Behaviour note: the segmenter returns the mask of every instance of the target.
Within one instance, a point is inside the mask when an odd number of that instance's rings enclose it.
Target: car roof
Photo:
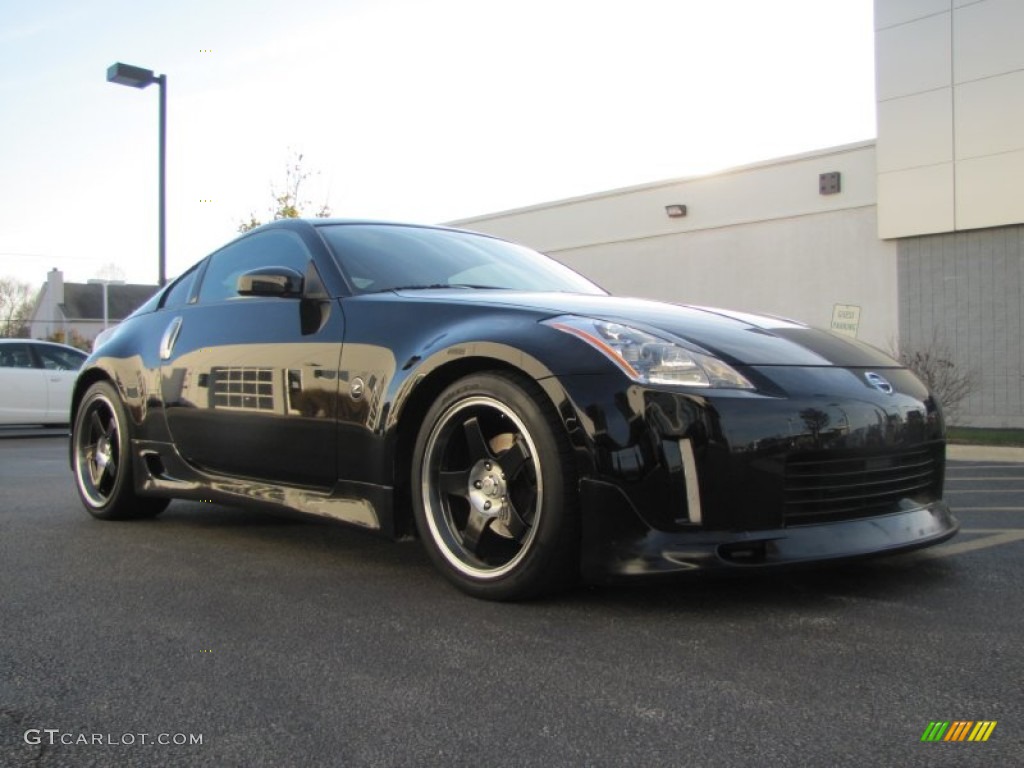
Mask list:
[[[493,238],[493,236],[482,233],[435,224],[418,223],[402,221],[354,218],[285,218],[268,222],[251,231],[254,232],[267,229],[304,229],[338,225],[368,225],[401,227],[461,232],[467,232]]]
[[[43,345],[56,347],[81,353],[87,355],[88,353],[73,346],[57,342],[39,339],[23,338],[0,338],[0,345],[4,344],[23,343],[38,345]]]

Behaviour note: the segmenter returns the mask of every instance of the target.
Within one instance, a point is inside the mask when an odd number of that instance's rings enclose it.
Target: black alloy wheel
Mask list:
[[[154,517],[168,505],[167,499],[138,496],[134,491],[130,451],[130,428],[123,405],[116,390],[109,382],[101,381],[93,384],[86,393],[79,407],[72,430],[73,466],[78,493],[88,512],[96,518],[110,520]]]
[[[578,570],[578,530],[573,478],[567,437],[560,427],[553,406],[533,381],[517,375],[495,372],[464,377],[445,390],[427,413],[415,448],[412,477],[414,510],[417,526],[435,564],[456,586],[475,596],[499,600],[531,597],[548,592],[572,580]]]

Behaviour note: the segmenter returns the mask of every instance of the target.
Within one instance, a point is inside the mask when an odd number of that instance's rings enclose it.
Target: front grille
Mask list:
[[[902,499],[924,504],[941,496],[944,448],[940,445],[872,456],[851,458],[806,459],[795,457],[787,461],[785,471],[784,498],[784,518],[787,525],[797,525],[865,517],[898,511]]]

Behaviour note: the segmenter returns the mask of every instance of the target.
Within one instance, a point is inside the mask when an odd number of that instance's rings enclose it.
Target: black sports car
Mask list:
[[[715,567],[747,570],[913,549],[944,541],[959,528],[942,499],[945,442],[941,407],[914,375],[872,347],[788,320],[611,296],[573,271],[535,252],[493,237],[444,228],[339,220],[282,220],[248,233],[198,263],[102,339],[77,379],[72,406],[71,464],[86,510],[101,519],[153,517],[175,498],[266,504],[332,518],[396,537],[417,531],[441,572],[467,593],[496,600],[532,596],[581,577],[593,581]]]

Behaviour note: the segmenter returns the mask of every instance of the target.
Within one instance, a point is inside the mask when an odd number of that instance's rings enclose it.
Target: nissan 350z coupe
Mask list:
[[[247,233],[192,267],[99,341],[78,377],[73,396],[70,462],[85,509],[99,519],[147,518],[159,514],[173,498],[267,505],[339,520],[392,537],[418,532],[438,570],[466,593],[495,600],[537,596],[581,578],[592,583],[705,569],[752,570],[916,549],[949,539],[959,527],[942,499],[945,443],[941,406],[913,374],[870,346],[789,320],[612,296],[568,268],[531,250],[488,236],[445,228],[343,220],[281,220]]]

